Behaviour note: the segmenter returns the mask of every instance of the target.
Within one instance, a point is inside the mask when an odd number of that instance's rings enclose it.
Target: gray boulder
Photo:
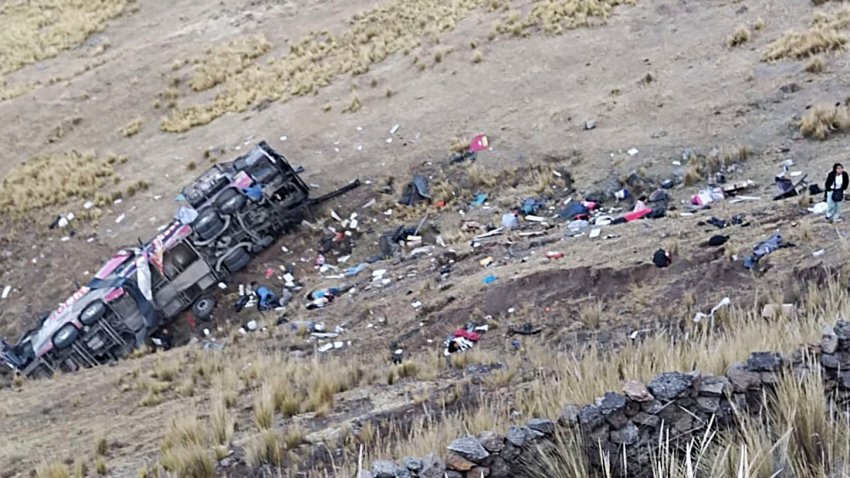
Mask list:
[[[575,405],[568,405],[563,408],[560,416],[558,421],[560,425],[567,427],[573,427],[579,423],[579,419],[580,409]]]
[[[611,392],[607,392],[599,399],[597,399],[597,404],[603,416],[605,416],[623,409],[626,404],[626,399],[623,395]]]
[[[491,431],[485,431],[478,437],[480,442],[487,451],[491,453],[497,453],[501,451],[505,446],[505,438]]]
[[[449,444],[448,449],[475,463],[480,463],[489,456],[489,452],[484,447],[477,437],[470,436],[469,436],[455,440]]]
[[[446,467],[445,463],[441,458],[434,454],[430,454],[422,458],[421,463],[422,467],[418,474],[419,478],[443,478],[446,471]]]
[[[396,473],[398,468],[394,462],[385,460],[381,460],[373,462],[371,471],[375,478],[396,478]]]
[[[527,424],[528,428],[532,430],[540,433],[544,435],[553,435],[555,430],[555,425],[553,421],[548,419],[540,418],[533,418]]]
[[[766,372],[774,372],[779,370],[784,362],[781,354],[773,352],[755,352],[749,355],[747,362],[747,368],[753,371]]]
[[[653,396],[661,400],[673,400],[689,389],[693,383],[693,376],[679,372],[668,372],[655,377],[649,382],[648,387]]]
[[[405,467],[409,470],[415,472],[422,470],[422,461],[416,458],[412,457],[406,457],[403,461]]]
[[[636,443],[639,437],[639,430],[632,422],[628,422],[625,426],[618,430],[611,431],[610,437],[611,441],[618,444],[629,445]]]

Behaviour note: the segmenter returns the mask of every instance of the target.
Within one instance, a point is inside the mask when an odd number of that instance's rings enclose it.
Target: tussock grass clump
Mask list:
[[[734,164],[738,164],[746,162],[750,157],[752,152],[748,146],[734,146],[721,150],[715,151],[708,155],[695,155],[690,158],[683,180],[686,186],[693,185],[708,179],[710,175],[720,171],[724,168]]]
[[[762,56],[765,61],[773,61],[785,58],[798,59],[804,59],[819,54],[843,49],[848,41],[848,35],[840,31],[850,25],[850,8],[845,8],[832,12],[817,12],[808,30],[788,32],[778,39],[768,45],[764,51]]]
[[[132,0],[91,0],[87,1],[73,0],[9,0],[0,4],[0,16],[3,20],[3,33],[0,38],[0,77],[42,60],[54,57],[62,51],[78,46],[90,35],[104,29],[108,21],[122,14]]]
[[[264,464],[277,465],[281,465],[283,454],[282,450],[283,444],[280,436],[275,430],[265,430],[248,442],[246,446],[246,460],[249,466],[253,468],[257,468]]]
[[[410,15],[410,3],[404,0],[391,0],[383,5],[360,13],[350,19],[347,29],[337,34],[325,32],[313,32],[293,43],[288,53],[265,65],[244,69],[238,72],[231,71],[221,82],[221,89],[212,100],[179,108],[174,100],[170,115],[162,120],[161,129],[170,132],[183,132],[200,125],[206,124],[229,112],[241,112],[264,100],[287,100],[293,97],[311,94],[328,85],[337,76],[348,74],[355,76],[367,73],[372,65],[381,62],[390,55],[419,46],[423,37],[430,36],[452,29],[456,23],[482,4],[482,0],[459,0],[452,2],[425,0],[416,3],[416,15]]]
[[[622,5],[633,5],[635,0],[603,0],[591,1],[569,0],[549,0],[542,2],[536,2],[527,17],[520,22],[520,30],[541,30],[547,34],[560,34],[568,30],[583,27],[592,26],[594,22],[603,23],[612,15],[615,7]],[[508,30],[513,34],[519,36],[516,32],[516,25],[511,25]]]
[[[18,85],[11,85],[7,83],[1,76],[0,78],[0,101],[3,101],[14,98],[23,94],[30,90],[29,86],[17,84]]]
[[[60,463],[46,463],[37,467],[35,473],[36,478],[70,478],[70,473],[67,465]]]
[[[224,396],[220,395],[213,400],[209,419],[210,423],[209,427],[212,439],[216,444],[223,445],[227,445],[230,441],[233,435],[235,428],[235,422],[233,417],[228,409]]]
[[[847,106],[826,104],[818,104],[809,109],[804,115],[800,122],[800,132],[807,137],[812,137],[819,140],[824,140],[832,133],[837,131],[850,132],[850,113]]]
[[[262,430],[271,429],[274,420],[275,404],[274,390],[271,384],[265,382],[259,394],[255,396],[254,405],[255,422],[258,428]]]
[[[741,45],[747,42],[751,39],[751,33],[749,29],[745,26],[741,25],[728,37],[726,42],[729,47],[736,47]]]
[[[103,456],[97,456],[95,459],[95,470],[98,475],[102,476],[107,474],[107,465],[105,460]]]
[[[816,74],[824,72],[825,66],[823,59],[820,57],[813,57],[806,65],[805,70],[810,73],[814,73]]]
[[[204,91],[224,82],[229,78],[240,73],[253,64],[255,60],[270,50],[272,46],[265,36],[261,34],[234,40],[225,45],[211,49],[196,63],[190,83],[191,88],[195,91]]]
[[[172,418],[169,422],[165,436],[160,446],[162,454],[162,465],[166,471],[172,471],[178,476],[190,478],[212,478],[215,474],[216,463],[208,449],[207,437],[204,431],[204,426],[195,416]]]
[[[603,301],[599,300],[590,299],[583,304],[579,309],[577,314],[577,318],[586,328],[595,329],[599,327],[605,315],[605,306]]]
[[[342,111],[352,113],[357,111],[361,109],[362,103],[356,89],[352,89],[351,97],[350,102]]]
[[[97,158],[92,154],[83,154],[75,151],[59,156],[46,156],[33,158],[11,170],[3,181],[0,191],[0,211],[16,215],[20,215],[53,206],[63,205],[73,198],[79,199],[93,196],[106,184],[108,179],[114,176],[113,166],[106,161]]]
[[[136,118],[123,128],[120,131],[121,134],[126,137],[131,137],[139,133],[141,129],[144,121],[140,118]]]

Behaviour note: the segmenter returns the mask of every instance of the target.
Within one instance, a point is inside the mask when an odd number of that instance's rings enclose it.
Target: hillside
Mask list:
[[[0,7],[0,115],[7,120],[0,134],[0,290],[10,285],[8,297],[0,300],[0,335],[12,342],[89,278],[114,251],[152,237],[180,205],[180,188],[214,163],[235,159],[263,139],[304,169],[303,179],[321,195],[359,177],[362,187],[315,210],[313,220],[282,238],[221,291],[212,323],[179,322],[172,327],[182,346],[47,380],[0,374],[0,476],[348,476],[378,460],[441,454],[454,438],[507,429],[538,417],[558,418],[566,404],[584,405],[634,379],[645,382],[666,371],[721,373],[754,351],[786,352],[820,338],[822,328],[847,315],[847,222],[832,224],[807,209],[822,198],[806,194],[775,202],[774,178],[789,163],[788,177],[822,184],[833,163],[846,160],[850,11],[843,2],[774,1],[476,0],[288,1],[11,0]],[[787,417],[773,428],[755,421],[734,432],[719,433],[704,461],[718,466],[690,474],[682,463],[659,465],[656,476],[772,476],[779,469],[794,470],[789,476],[839,476],[850,449],[837,431],[811,450],[775,431],[801,426]],[[600,196],[605,214],[621,215],[667,180],[672,184],[666,217],[599,226],[572,235],[569,220],[558,216],[567,204]],[[405,225],[423,237],[349,279],[314,264],[322,238],[351,225],[353,250],[326,254],[327,263],[343,270],[381,254],[381,235]],[[234,311],[238,287],[257,280],[281,292],[285,268],[305,287],[282,312]],[[542,205],[516,234],[473,240],[531,197]],[[453,330],[471,323],[490,327],[471,351],[443,358],[443,342]],[[694,209],[690,198],[720,177],[727,183],[754,181],[739,194]],[[427,177],[434,201],[407,207],[397,202],[413,173]],[[324,309],[306,310],[305,292],[347,284],[356,286]],[[766,255],[752,271],[742,265],[755,245],[775,234],[794,245]],[[526,476],[606,476],[582,460],[572,472],[536,464]],[[798,400],[814,421],[834,431],[838,418],[811,404],[822,400],[812,393]],[[473,160],[451,161],[480,133],[490,142]],[[653,266],[653,253],[662,248],[673,256],[667,269]],[[725,298],[731,303],[709,320],[693,321]],[[311,320],[339,337],[310,336]],[[58,215],[75,214],[68,227],[50,228]],[[793,304],[794,314],[763,314],[780,304]],[[730,238],[717,248],[705,243],[719,233]],[[781,402],[801,390],[791,379]],[[707,222],[713,217],[733,223],[721,229]],[[612,194],[623,187],[632,195],[620,202]],[[528,324],[540,334],[510,334]],[[401,365],[390,360],[396,349],[405,351]],[[256,319],[258,331],[239,331]]]

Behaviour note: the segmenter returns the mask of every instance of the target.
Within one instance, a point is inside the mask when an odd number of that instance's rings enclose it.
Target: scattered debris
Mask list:
[[[472,348],[481,338],[481,334],[488,331],[488,326],[477,326],[473,324],[463,329],[457,329],[450,335],[444,343],[445,348],[443,356],[448,357],[453,353],[464,352]]]
[[[423,175],[415,174],[405,188],[399,203],[406,205],[411,206],[423,201],[431,201],[432,199],[428,187],[428,181]]]
[[[766,319],[781,317],[793,318],[797,316],[797,307],[793,304],[764,304],[762,311],[762,317]]]
[[[795,247],[795,245],[783,240],[780,234],[773,234],[770,238],[755,245],[753,250],[753,254],[745,258],[743,262],[744,267],[748,269],[753,269],[763,257],[781,248],[791,247]]]
[[[497,276],[491,274],[486,276],[482,279],[482,283],[485,285],[489,285],[493,283],[497,280]]]
[[[584,127],[585,130],[592,130],[596,128],[596,121],[594,120],[588,120],[590,121],[586,121]]]
[[[716,306],[712,308],[708,314],[706,314],[699,312],[694,316],[693,321],[698,323],[704,320],[709,319],[713,319],[716,312],[720,309],[727,306],[731,305],[731,299],[728,297],[724,297]]]
[[[474,137],[471,142],[469,146],[469,151],[475,153],[488,149],[489,145],[489,138],[485,135],[481,134]]]
[[[669,253],[663,249],[658,249],[653,255],[653,262],[656,267],[661,268],[665,268],[669,266],[672,262],[671,257]]]
[[[12,286],[8,285],[4,287],[4,288],[0,294],[0,299],[4,299],[4,300],[8,298],[12,290]]]

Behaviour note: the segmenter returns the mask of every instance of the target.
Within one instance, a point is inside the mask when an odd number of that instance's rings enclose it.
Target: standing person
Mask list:
[[[844,194],[850,184],[850,179],[847,172],[843,170],[843,165],[839,163],[835,163],[832,168],[832,171],[828,174],[825,185],[825,198],[827,205],[826,220],[834,223],[840,221],[840,207],[843,200]]]

